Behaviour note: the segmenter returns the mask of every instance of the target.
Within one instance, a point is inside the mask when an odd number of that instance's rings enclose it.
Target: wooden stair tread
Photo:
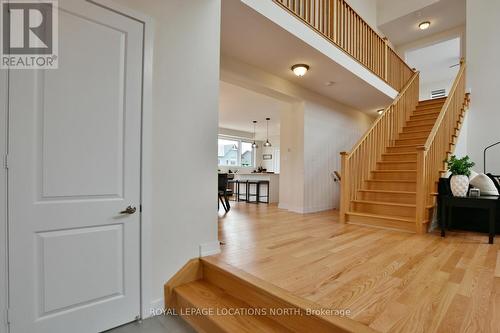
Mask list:
[[[365,189],[361,189],[357,191],[364,192],[379,193],[383,193],[400,194],[416,194],[416,192],[409,191],[405,191],[387,190],[375,190]]]
[[[415,173],[416,173],[416,170],[374,170],[371,172],[382,173],[400,172],[405,172],[410,173],[408,172]],[[403,162],[396,162],[399,163],[405,163]],[[409,162],[407,163],[411,163],[413,162]]]
[[[413,208],[417,206],[414,204],[395,203],[391,202],[376,201],[360,200],[352,200],[352,202],[362,203],[369,204],[374,204],[390,206],[396,206],[409,207]]]
[[[228,294],[216,286],[204,280],[198,280],[175,288],[176,295],[182,299],[181,305],[192,306],[197,309],[203,310],[210,309],[216,313],[204,315],[205,319],[209,321],[222,332],[246,332],[250,333],[257,332],[293,332],[266,316],[252,316],[244,313],[236,315],[221,315],[222,312],[230,309],[242,309],[242,313],[246,309],[251,309],[252,307],[246,303]],[[220,313],[216,312],[220,309]]]
[[[399,221],[405,223],[410,223],[414,224],[415,222],[414,220],[408,217],[395,216],[383,215],[376,214],[364,213],[350,211],[346,213],[354,216],[359,216],[371,218],[376,218]]]
[[[365,181],[372,182],[386,182],[403,183],[416,183],[416,180],[385,180],[373,179],[369,179]]]

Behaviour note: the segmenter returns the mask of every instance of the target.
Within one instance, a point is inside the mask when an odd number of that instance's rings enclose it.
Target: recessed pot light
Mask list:
[[[330,86],[328,87],[335,85],[336,82],[332,81],[327,81],[326,83],[325,81],[325,86]]]
[[[309,66],[305,64],[297,64],[291,67],[292,72],[293,71],[296,76],[301,77],[305,75],[309,69]]]
[[[423,21],[425,22],[421,22],[419,25],[419,27],[421,30],[425,30],[429,28],[431,24],[429,21]]]
[[[384,111],[384,109],[381,109],[377,110],[377,112],[380,116]]]

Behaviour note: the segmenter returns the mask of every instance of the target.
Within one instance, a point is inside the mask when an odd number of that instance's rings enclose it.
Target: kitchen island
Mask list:
[[[234,180],[243,181],[269,181],[269,203],[279,203],[279,174],[269,173],[234,173]],[[265,202],[266,198],[262,196],[266,194],[265,186],[263,186],[261,192],[261,200]],[[240,186],[241,194],[245,193],[245,189],[244,186]],[[256,192],[252,188],[252,193]]]

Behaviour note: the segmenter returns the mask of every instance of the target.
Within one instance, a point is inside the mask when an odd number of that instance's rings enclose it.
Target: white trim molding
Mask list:
[[[141,311],[141,315],[143,319],[150,317],[150,313],[152,294],[152,187],[153,183],[152,176],[153,116],[153,65],[154,43],[154,20],[149,16],[117,3],[111,0],[86,0],[114,11],[118,13],[136,20],[142,23],[144,28],[143,36],[143,75],[142,108],[141,181],[141,252],[140,256],[141,260],[141,303],[140,307]]]
[[[8,228],[7,219],[8,215],[7,210],[7,179],[6,158],[8,150],[8,77],[8,70],[0,70],[0,157],[1,161],[0,170],[0,333],[6,333],[8,330],[7,318],[8,300]]]

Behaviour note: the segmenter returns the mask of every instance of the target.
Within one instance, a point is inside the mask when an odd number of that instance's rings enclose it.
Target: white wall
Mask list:
[[[500,31],[500,1],[484,0],[467,0],[467,84],[471,91],[471,102],[468,122],[467,145],[468,154],[476,164],[476,170],[483,170],[483,149],[490,144],[500,141],[500,105],[499,101],[500,73],[500,67],[498,62],[500,58],[500,45],[499,41]],[[500,146],[490,151],[488,158],[487,171],[500,175]]]
[[[419,95],[420,96],[419,100],[426,100],[431,99],[431,91],[444,88],[446,91],[446,96],[448,95],[450,91],[454,81],[454,79],[450,79],[452,80],[446,80],[434,82],[426,82],[424,81],[420,82]]]
[[[377,18],[377,1],[373,0],[346,0],[346,1],[356,13],[362,17],[363,19],[371,28],[382,36],[384,34],[378,29]]]
[[[363,134],[367,131],[373,120],[365,115],[358,112],[345,112],[342,107],[333,103],[325,104],[314,101],[305,102],[304,127],[304,212],[315,212],[339,207],[340,189],[340,184],[335,182],[334,171],[340,171],[340,152],[349,151]]]
[[[190,259],[200,254],[200,244],[206,244],[206,248],[218,249],[216,198],[217,176],[215,169],[217,162],[218,104],[219,88],[220,0],[189,1],[181,0],[115,0],[120,3],[152,17],[155,21],[153,101],[153,213],[152,247],[153,259],[153,303],[162,299],[164,283]],[[189,199],[195,192],[196,200]]]
[[[281,112],[280,137],[281,142],[280,169],[279,207],[285,209],[297,212],[302,213],[304,209],[304,102],[295,102],[288,109]]]
[[[412,1],[404,0],[366,0],[369,1],[377,2],[377,8],[378,12],[377,19],[378,25],[382,25],[400,17],[411,13],[439,1],[440,0],[410,0]]]

